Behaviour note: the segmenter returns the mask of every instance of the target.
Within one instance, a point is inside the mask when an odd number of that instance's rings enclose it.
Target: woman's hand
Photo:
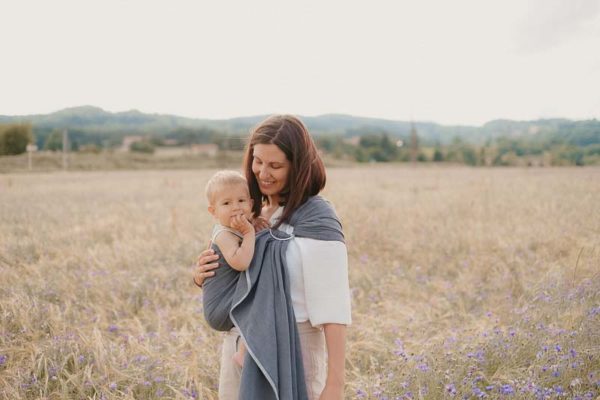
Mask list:
[[[337,385],[326,383],[326,384],[318,400],[343,400],[344,394],[343,385]]]
[[[254,227],[254,228],[257,233],[265,229],[269,229],[270,228],[270,224],[269,223],[264,217],[260,216],[251,221]]]
[[[193,278],[194,283],[198,286],[201,287],[206,279],[214,275],[215,273],[213,270],[220,266],[217,261],[220,257],[210,248],[203,251],[198,258]]]

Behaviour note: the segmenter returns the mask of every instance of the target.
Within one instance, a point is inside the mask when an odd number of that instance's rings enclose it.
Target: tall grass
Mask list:
[[[333,201],[344,224],[350,258],[350,277],[353,302],[353,323],[349,329],[346,398],[381,399],[511,398],[528,399],[570,398],[595,399],[600,391],[600,168],[569,169],[501,169],[364,167],[330,170],[325,196]],[[202,317],[201,293],[191,282],[192,265],[198,252],[204,248],[211,226],[202,189],[212,170],[185,171],[103,172],[0,175],[0,399],[155,399],[216,399],[217,375],[221,335],[208,328]]]

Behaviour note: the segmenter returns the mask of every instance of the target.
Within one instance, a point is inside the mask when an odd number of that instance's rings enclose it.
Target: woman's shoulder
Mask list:
[[[308,198],[307,201],[297,210],[302,210],[301,212],[311,213],[315,213],[320,215],[324,215],[323,214],[336,216],[335,209],[333,203],[328,200],[320,195],[316,195]]]
[[[331,240],[344,241],[341,221],[338,217],[334,209],[332,204],[321,196],[313,196],[306,201],[292,216],[290,220],[291,224],[295,227],[295,232],[297,235],[321,240]]]

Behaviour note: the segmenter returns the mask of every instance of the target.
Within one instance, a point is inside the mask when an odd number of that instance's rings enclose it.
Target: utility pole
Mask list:
[[[36,145],[31,143],[27,145],[26,149],[28,153],[28,170],[31,171],[32,171],[32,156],[33,152],[37,151],[37,149],[38,149]]]
[[[68,155],[69,147],[68,136],[68,132],[65,128],[65,130],[63,130],[63,156],[62,161],[63,165],[63,169],[65,172],[68,168]]]
[[[419,145],[418,141],[418,137],[414,122],[411,122],[410,146],[410,156],[412,164],[416,163],[418,155],[418,149]]]

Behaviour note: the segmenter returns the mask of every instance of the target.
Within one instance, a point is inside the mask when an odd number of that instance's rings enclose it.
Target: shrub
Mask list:
[[[10,125],[0,126],[0,155],[17,155],[25,152],[27,145],[33,141],[31,126],[27,124],[28,125]]]
[[[155,149],[154,145],[151,143],[147,141],[138,141],[140,142],[135,142],[130,145],[130,151],[135,152],[151,154],[154,153]]]

